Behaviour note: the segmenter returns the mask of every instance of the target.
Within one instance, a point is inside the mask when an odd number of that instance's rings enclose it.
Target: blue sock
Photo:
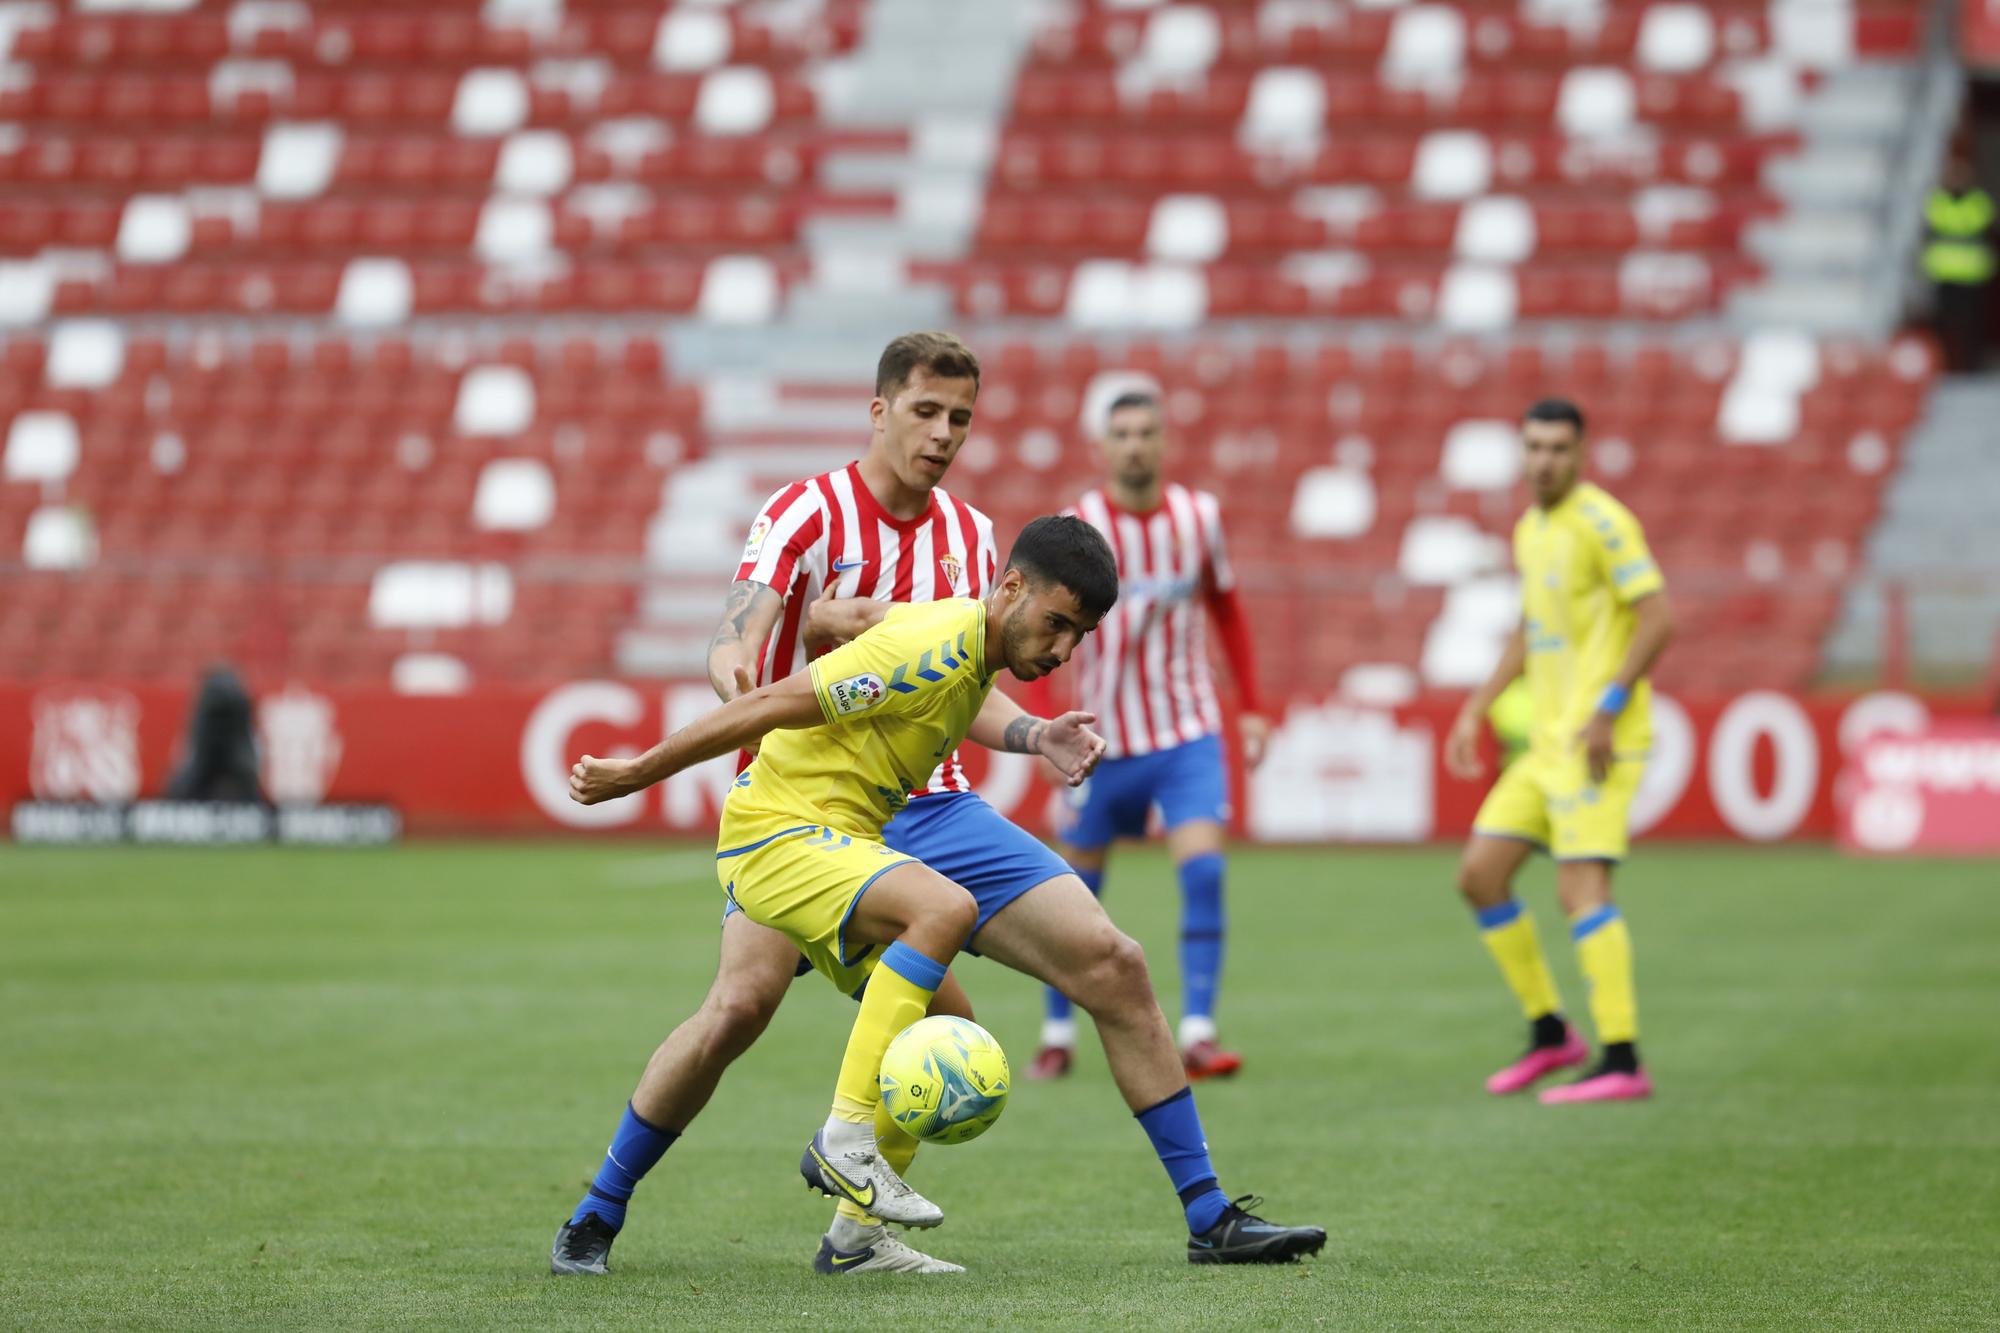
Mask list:
[[[1050,986],[1046,991],[1046,1018],[1059,1021],[1069,1019],[1072,1013],[1072,1005],[1068,997]],[[1092,870],[1075,870],[1077,875],[1094,896],[1101,895],[1103,869]]]
[[[573,1224],[581,1221],[586,1214],[596,1214],[615,1230],[622,1227],[630,1198],[636,1186],[679,1136],[679,1132],[654,1126],[638,1115],[629,1103],[592,1184],[570,1219]]]
[[[1192,858],[1177,867],[1183,902],[1180,955],[1183,984],[1183,1016],[1212,1017],[1223,957],[1224,929],[1223,891],[1225,859],[1220,853],[1207,853]]]
[[[1181,1200],[1191,1235],[1199,1235],[1211,1229],[1221,1217],[1228,1204],[1209,1159],[1206,1140],[1190,1088],[1185,1088],[1137,1115]]]

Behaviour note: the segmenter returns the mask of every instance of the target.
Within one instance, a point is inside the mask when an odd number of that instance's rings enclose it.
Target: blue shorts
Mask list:
[[[1009,821],[975,793],[942,793],[914,799],[885,826],[881,840],[894,851],[914,858],[969,891],[977,902],[978,914],[972,937],[1000,910],[1043,882],[1074,872],[1064,860],[1039,839]],[[724,918],[738,909],[733,902],[725,903]]]
[[[893,850],[915,858],[972,893],[979,909],[972,939],[997,912],[1041,883],[1073,872],[1070,866],[1044,843],[1002,816],[976,793],[942,793],[912,800],[884,829],[883,842]],[[965,952],[978,953],[969,944]]]
[[[1068,815],[1061,837],[1071,846],[1095,851],[1122,837],[1144,837],[1151,809],[1157,807],[1167,830],[1202,819],[1227,825],[1230,815],[1227,766],[1219,738],[1211,734],[1171,748],[1142,755],[1103,760],[1083,785],[1067,792]]]

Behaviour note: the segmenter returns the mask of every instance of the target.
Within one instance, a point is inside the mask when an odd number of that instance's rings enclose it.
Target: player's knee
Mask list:
[[[766,994],[759,988],[746,985],[727,985],[714,988],[703,1004],[702,1015],[707,1020],[703,1044],[705,1051],[731,1059],[749,1048],[767,1027],[777,1008],[783,994]]]
[[[972,894],[963,888],[954,884],[937,892],[932,903],[926,904],[926,913],[940,932],[958,941],[968,938],[977,922],[978,906]]]
[[[1143,948],[1135,939],[1112,928],[1097,943],[1091,960],[1071,987],[1064,987],[1078,1003],[1093,1013],[1116,1009],[1125,1004],[1151,1001],[1149,976]]]
[[[1468,904],[1475,908],[1491,906],[1505,899],[1507,888],[1506,881],[1470,857],[1461,861],[1457,874],[1457,888]]]

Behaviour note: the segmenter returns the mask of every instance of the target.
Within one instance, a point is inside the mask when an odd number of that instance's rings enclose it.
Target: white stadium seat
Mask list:
[[[1372,529],[1377,513],[1376,489],[1366,471],[1342,467],[1321,467],[1308,470],[1300,478],[1295,489],[1289,520],[1294,535],[1307,538],[1354,538]]]
[[[545,526],[554,514],[556,501],[554,481],[546,464],[537,459],[508,458],[489,461],[480,473],[475,491],[473,515],[475,525],[483,531],[531,531]]]
[[[461,434],[479,436],[501,436],[518,434],[532,423],[536,408],[535,388],[526,370],[510,365],[487,365],[469,369],[460,381],[453,419],[454,429]]]

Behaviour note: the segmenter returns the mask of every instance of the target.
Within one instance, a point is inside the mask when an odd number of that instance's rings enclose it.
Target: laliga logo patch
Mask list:
[[[872,673],[865,673],[834,682],[828,691],[836,715],[848,715],[863,712],[879,703],[886,693],[886,684],[880,676]]]
[[[949,584],[955,589],[960,587],[963,568],[962,563],[957,555],[948,552],[940,557],[938,562]]]
[[[760,555],[762,544],[772,528],[772,519],[767,515],[760,515],[755,521],[749,535],[743,554],[743,562],[753,561]]]

